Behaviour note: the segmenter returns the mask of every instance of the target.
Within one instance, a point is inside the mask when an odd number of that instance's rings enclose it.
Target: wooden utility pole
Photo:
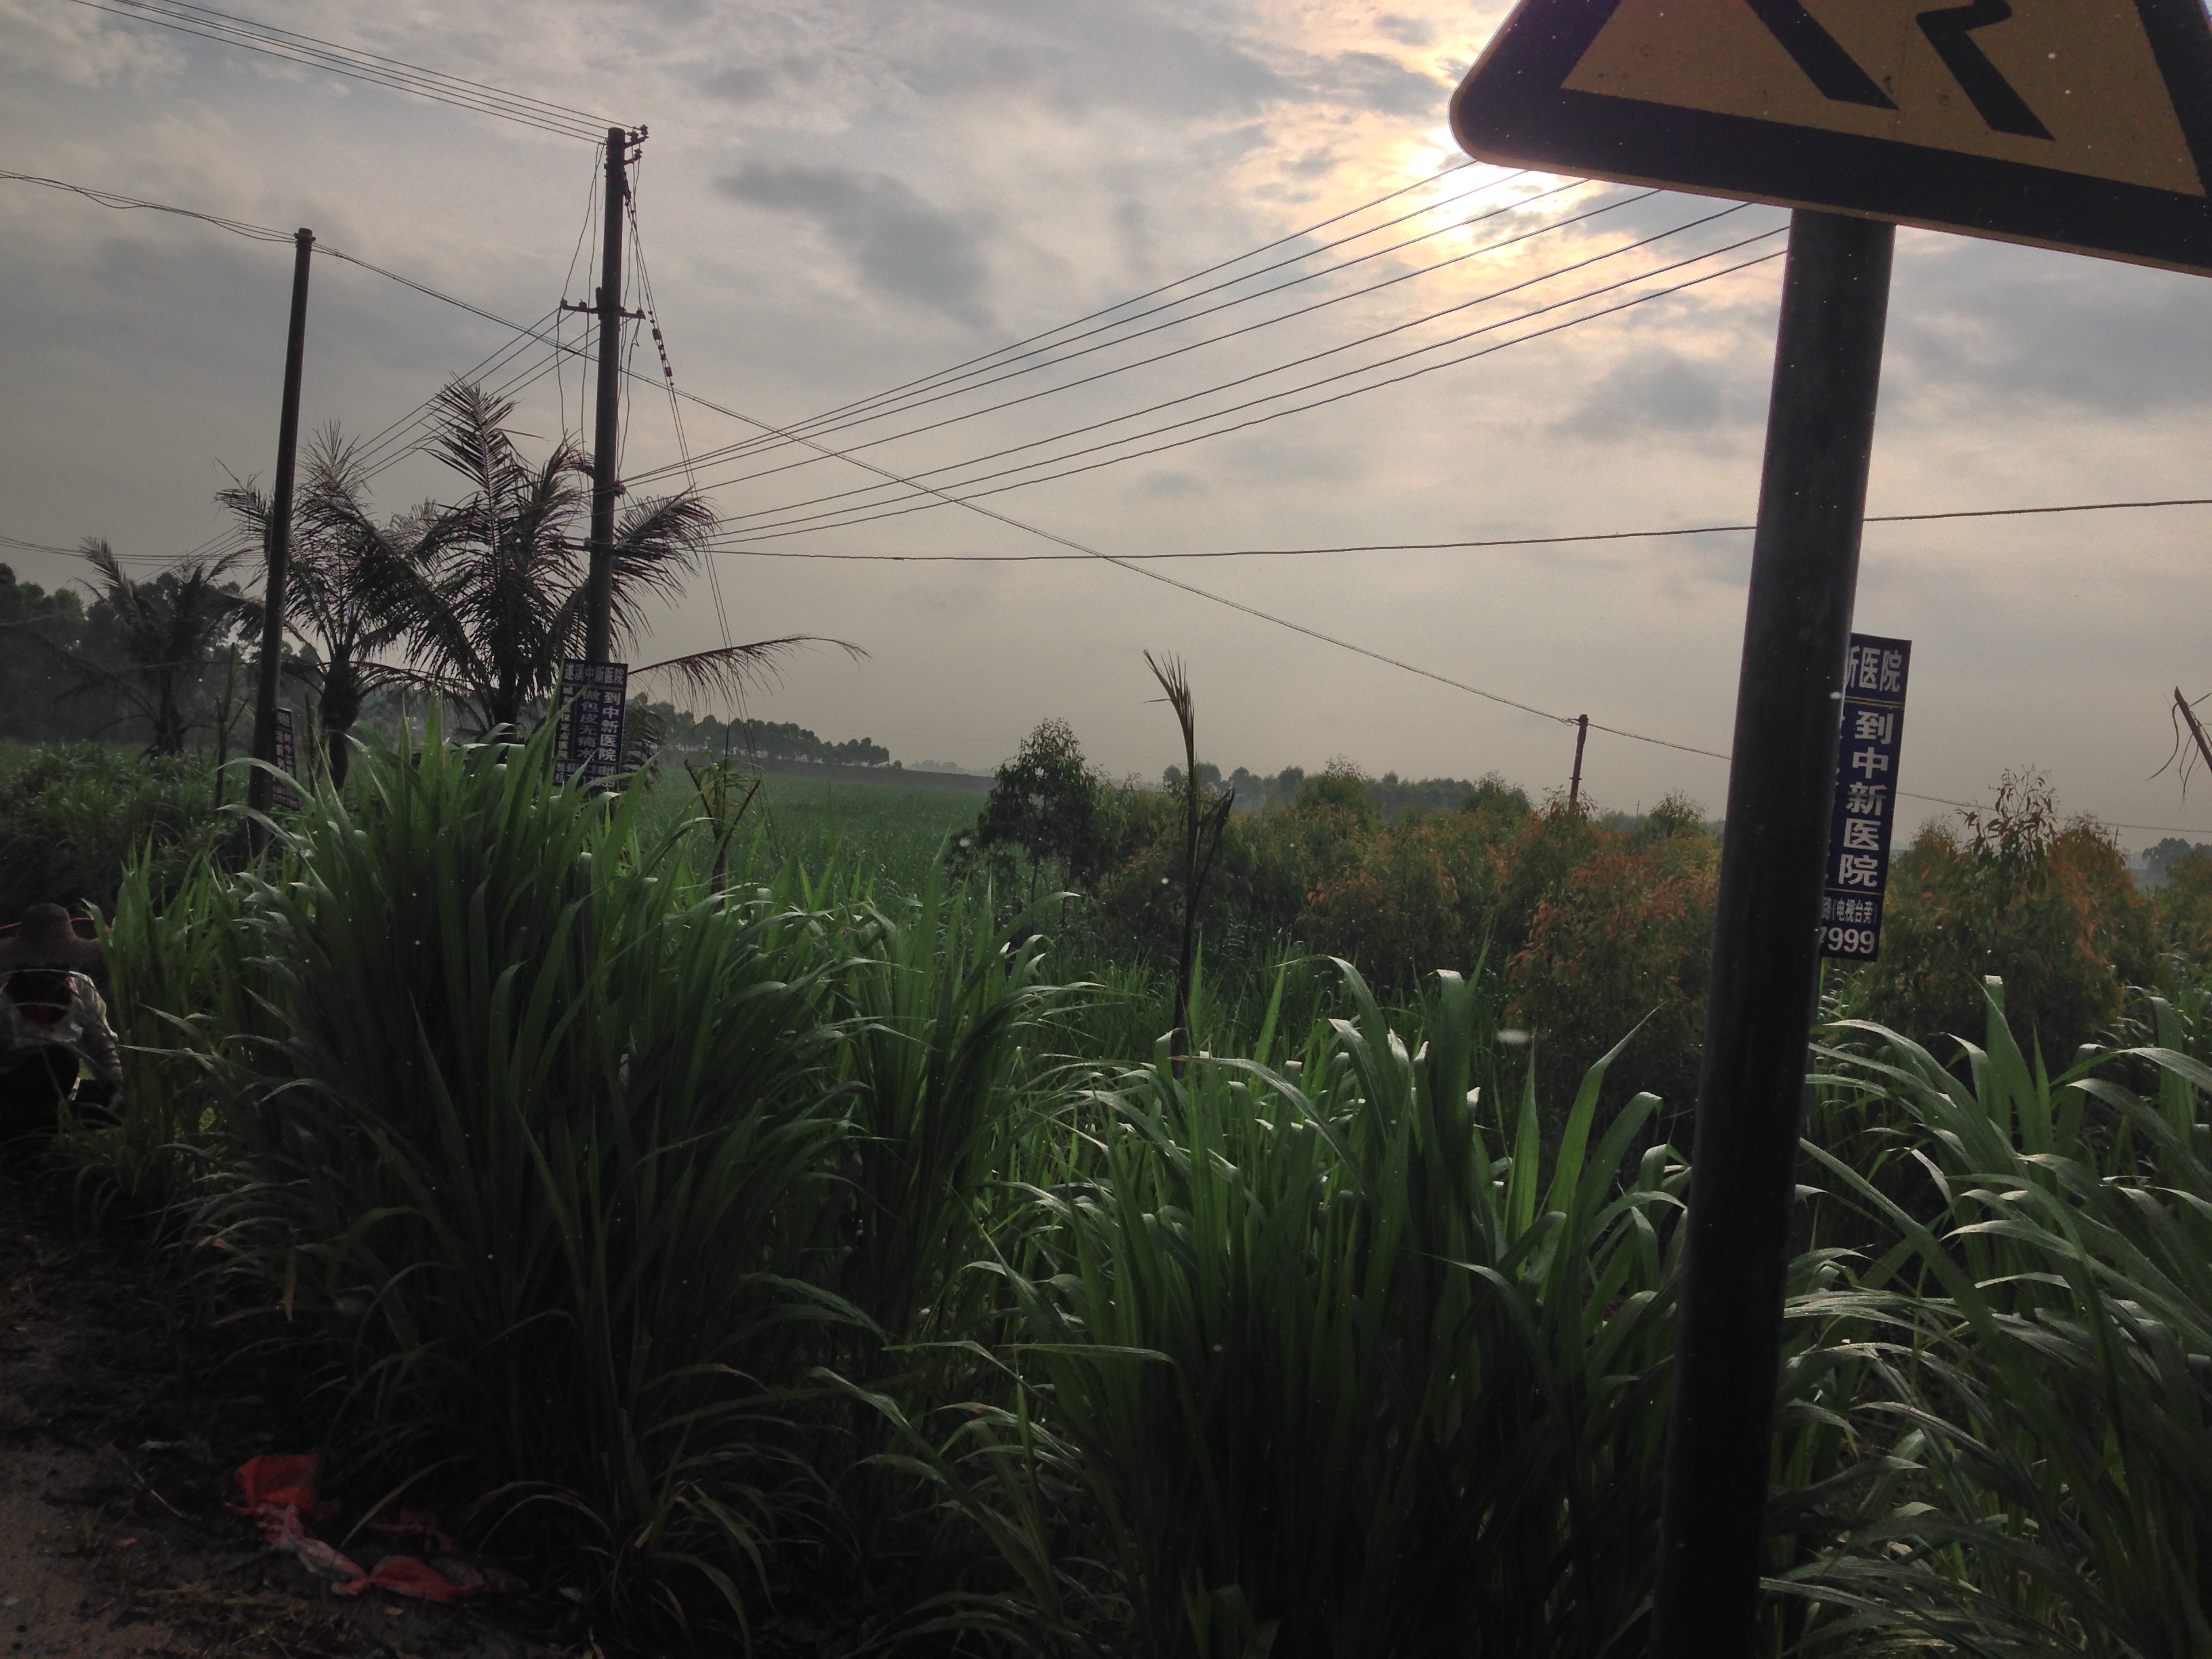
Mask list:
[[[276,757],[276,720],[303,365],[305,325],[313,234],[304,227],[295,233],[295,255],[273,494],[265,532],[266,583],[252,750],[254,760],[273,765]],[[254,811],[267,814],[273,800],[274,778],[265,770],[256,767],[248,782],[248,805]],[[252,833],[257,848],[266,843],[266,831],[257,823]]]
[[[601,277],[596,297],[599,332],[585,658],[594,664],[611,659],[611,566],[614,549],[615,505],[620,489],[617,477],[620,401],[620,334],[623,319],[623,234],[627,193],[628,132],[621,127],[610,127],[605,137],[605,194]]]
[[[1578,807],[1583,756],[1589,726],[1589,716],[1584,714],[1577,716],[1576,722],[1577,732],[1572,770],[1571,776],[1570,801],[1571,809]]]

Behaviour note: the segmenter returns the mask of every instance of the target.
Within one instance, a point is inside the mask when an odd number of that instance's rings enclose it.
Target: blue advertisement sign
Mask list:
[[[563,660],[555,755],[555,781],[562,786],[578,775],[592,783],[611,776],[620,768],[626,700],[627,664],[596,663],[574,659]]]
[[[1823,957],[1867,962],[1876,960],[1897,796],[1897,780],[1911,642],[1853,633],[1847,653],[1834,801],[1819,933],[1819,952]]]

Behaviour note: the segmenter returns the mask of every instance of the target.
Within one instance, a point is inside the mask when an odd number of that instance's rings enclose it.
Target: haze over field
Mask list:
[[[359,4],[294,0],[283,24],[647,127],[638,212],[659,319],[684,388],[780,424],[935,371],[1327,219],[1453,165],[1445,99],[1504,9],[1256,0],[732,3],[714,0]],[[1742,521],[1753,512],[1779,262],[1415,380],[1219,437],[988,497],[991,510],[1110,553],[1453,540]],[[1047,714],[1066,715],[1102,764],[1155,776],[1177,751],[1139,651],[1168,647],[1191,659],[1205,753],[1261,770],[1347,754],[1376,774],[1505,775],[1537,791],[1565,782],[1572,732],[1097,562],[901,565],[727,556],[720,573],[737,638],[808,630],[857,641],[872,658],[805,660],[750,712],[983,766]],[[0,0],[0,165],[283,228],[310,225],[325,242],[520,321],[589,294],[574,254],[595,179],[590,147],[132,23],[64,0]],[[100,533],[128,556],[179,553],[217,533],[223,467],[266,478],[272,461],[289,249],[8,182],[0,185],[1,535],[60,546]],[[2039,762],[2067,806],[2130,824],[2212,827],[2212,804],[2163,777],[2170,688],[2212,689],[2202,634],[2212,509],[1869,527],[1859,625],[1916,641],[1903,784],[1934,796],[1982,797],[2005,766]],[[2212,289],[2192,277],[1909,231],[1901,237],[1870,511],[1880,514],[2203,495]],[[1521,702],[1717,750],[1728,746],[1748,536],[1676,541],[1185,562],[1150,568]],[[1042,378],[1055,385],[1609,205],[1522,244],[1133,372],[867,451],[901,473],[945,466],[1219,386],[1606,253],[1614,259],[1513,297],[1505,315],[1701,254],[1715,257],[1617,299],[1773,252],[1778,210],[1752,207],[1638,251],[1629,246],[1727,205],[1483,171],[1456,173],[1311,240],[1451,203],[1338,258],[1513,204],[1519,210]],[[372,434],[507,341],[494,324],[329,260],[314,273],[305,420]],[[785,553],[1036,554],[1068,550],[974,511],[939,507],[751,544]],[[1594,733],[1586,786],[1602,806],[1628,809],[1678,788],[1718,811],[1719,762]],[[1060,455],[1482,326],[1494,304],[1049,449]],[[878,482],[850,464],[820,459],[717,492],[737,533],[767,509]],[[666,404],[635,398],[624,461],[634,475],[677,456]],[[576,373],[530,387],[518,424],[545,437],[582,421]],[[656,624],[657,655],[720,642],[705,583]],[[415,460],[378,481],[389,509],[441,486]],[[696,453],[755,434],[696,407],[684,419]],[[75,574],[66,557],[5,549],[0,557],[46,583]],[[842,447],[975,406],[973,399],[830,439]],[[806,458],[783,452],[704,470],[709,482]]]

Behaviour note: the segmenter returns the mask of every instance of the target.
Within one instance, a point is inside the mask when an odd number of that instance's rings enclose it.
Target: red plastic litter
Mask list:
[[[337,1514],[337,1503],[317,1498],[313,1480],[317,1461],[313,1454],[262,1455],[248,1460],[233,1473],[243,1498],[243,1504],[225,1506],[234,1514],[255,1516],[264,1506],[289,1507],[305,1519],[322,1519]]]
[[[410,1506],[402,1506],[387,1520],[374,1520],[369,1523],[372,1529],[394,1537],[422,1540],[434,1553],[450,1553],[458,1550],[459,1545],[442,1528],[434,1516]]]
[[[272,1546],[293,1554],[312,1575],[333,1580],[332,1593],[345,1595],[359,1595],[372,1581],[371,1576],[364,1574],[358,1565],[328,1544],[296,1531],[270,1540]]]
[[[396,1594],[441,1603],[451,1603],[475,1592],[478,1585],[457,1583],[426,1563],[411,1557],[394,1555],[385,1558],[368,1574],[368,1583]]]

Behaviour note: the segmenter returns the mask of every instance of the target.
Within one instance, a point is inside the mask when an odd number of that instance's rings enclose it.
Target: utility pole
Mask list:
[[[1583,755],[1589,726],[1589,716],[1584,714],[1577,717],[1577,735],[1571,779],[1570,799],[1570,809],[1578,808]]]
[[[273,765],[276,751],[276,718],[302,376],[307,306],[313,234],[304,227],[295,233],[295,255],[273,495],[265,531],[266,585],[252,752],[257,761]],[[274,780],[267,771],[256,768],[248,781],[248,806],[265,815],[273,803]],[[267,831],[257,824],[251,832],[257,848],[266,844]]]
[[[611,609],[615,506],[620,486],[617,476],[620,406],[619,359],[623,284],[623,228],[628,193],[627,167],[629,137],[624,128],[611,126],[605,137],[605,196],[601,276],[595,307],[599,326],[597,384],[586,605],[586,659],[597,664],[611,658]]]
[[[1818,971],[1817,927],[1895,234],[1893,224],[1801,208],[1791,219],[1741,670],[1692,1160],[1650,1648],[1650,1659],[1745,1659],[1753,1650],[1795,1182]]]

